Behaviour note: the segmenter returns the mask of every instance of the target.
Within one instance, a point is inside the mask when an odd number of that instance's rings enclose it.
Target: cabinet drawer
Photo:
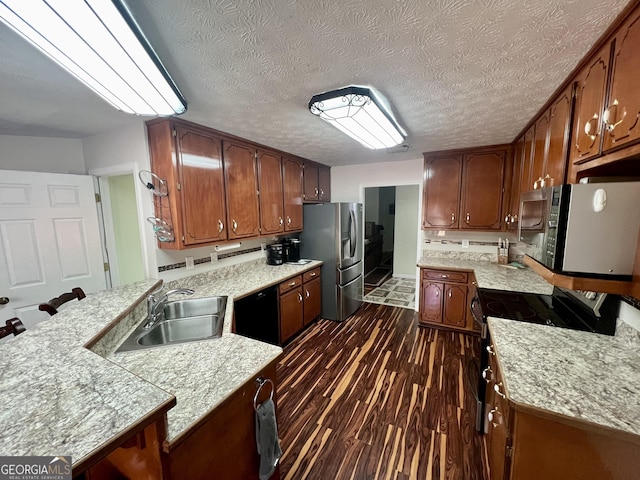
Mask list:
[[[279,293],[282,294],[288,291],[301,285],[302,283],[302,277],[303,276],[299,275],[298,276],[291,278],[286,281],[281,283],[279,286]]]
[[[311,270],[303,273],[303,282],[305,283],[315,278],[321,277],[320,276],[320,267]]]
[[[458,272],[450,271],[438,270],[422,269],[422,278],[429,280],[437,280],[447,282],[467,283],[468,279],[468,272]]]

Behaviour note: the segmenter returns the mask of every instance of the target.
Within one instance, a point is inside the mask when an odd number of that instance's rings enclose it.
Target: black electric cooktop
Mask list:
[[[615,300],[612,296],[605,299],[597,314],[558,288],[554,289],[553,295],[548,295],[488,289],[482,288],[477,290],[483,316],[490,316],[546,325],[607,334],[612,336],[615,331],[615,322],[617,314],[613,312]]]

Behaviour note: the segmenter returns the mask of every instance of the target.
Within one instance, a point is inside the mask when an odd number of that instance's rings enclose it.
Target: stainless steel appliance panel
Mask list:
[[[346,269],[336,269],[336,285],[344,285],[350,282],[363,273],[363,266],[361,261],[357,263]]]
[[[640,183],[636,182],[623,183],[587,184],[572,185],[571,189],[567,222],[563,263],[563,270],[568,272],[625,275],[632,275],[636,251],[640,221]]]
[[[339,245],[337,247],[338,254],[337,259],[339,268],[344,269],[362,260],[363,247],[362,249],[363,235],[362,227],[363,225],[363,208],[361,204],[349,203],[340,203],[336,204],[338,216],[336,226],[340,233]]]
[[[359,275],[350,282],[341,286],[337,284],[337,302],[338,304],[337,321],[343,321],[356,312],[362,303],[363,281],[362,275]]]

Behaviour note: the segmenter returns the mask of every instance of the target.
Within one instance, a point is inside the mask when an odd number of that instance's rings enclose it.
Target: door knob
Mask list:
[[[10,301],[11,300],[7,297],[0,297],[0,305],[5,305],[9,303]]]

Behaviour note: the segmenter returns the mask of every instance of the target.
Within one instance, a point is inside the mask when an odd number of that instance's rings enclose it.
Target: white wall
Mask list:
[[[136,205],[131,208],[137,208],[140,225],[139,229],[144,258],[145,276],[149,278],[158,278],[156,248],[156,242],[151,226],[146,222],[146,218],[154,216],[152,194],[137,180],[139,170],[150,170],[150,160],[148,150],[146,127],[141,118],[137,124],[119,128],[84,138],[82,144],[87,171],[97,176],[105,176],[134,173]]]
[[[78,139],[0,135],[0,169],[54,173],[86,174],[87,171],[83,155],[82,141]]]
[[[420,198],[420,187],[417,185],[400,186],[395,189],[396,214],[395,215],[395,237],[393,267],[393,276],[414,276],[416,267],[416,259],[418,256],[418,247],[414,237],[420,229],[418,221]]]

